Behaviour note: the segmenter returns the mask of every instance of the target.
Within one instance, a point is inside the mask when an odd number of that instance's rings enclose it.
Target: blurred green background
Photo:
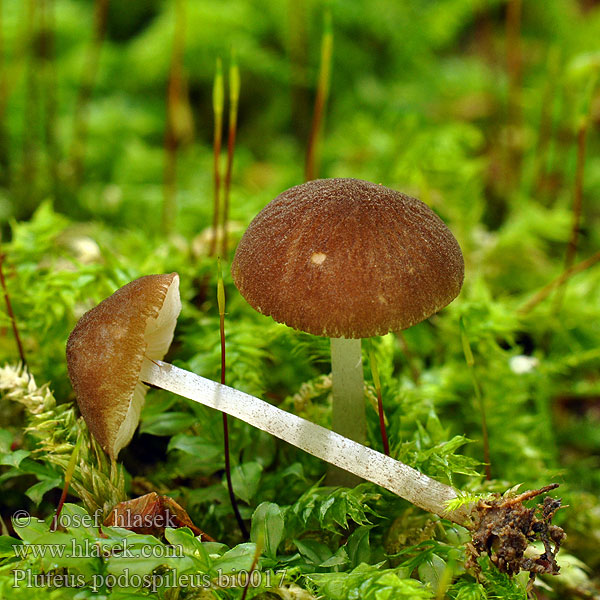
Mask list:
[[[560,482],[567,510],[558,512],[573,567],[541,593],[550,598],[593,598],[600,561],[600,275],[598,267],[600,240],[600,3],[594,0],[125,0],[0,0],[0,213],[7,284],[29,365],[39,384],[49,381],[59,402],[73,400],[64,362],[65,339],[83,312],[135,277],[154,272],[180,272],[184,305],[170,359],[209,378],[219,379],[218,315],[216,305],[216,261],[209,251],[214,210],[213,89],[218,59],[223,63],[225,98],[221,176],[225,172],[230,68],[235,54],[241,79],[237,133],[231,185],[231,250],[254,215],[278,193],[305,180],[307,151],[315,149],[315,177],[361,177],[421,198],[444,219],[462,246],[466,265],[465,285],[459,298],[437,316],[404,332],[375,340],[393,455],[430,475],[474,493]],[[200,526],[231,545],[240,542],[222,484],[220,417],[153,390],[143,413],[141,430],[121,456],[128,474],[127,491],[132,496],[154,488],[178,498]],[[250,309],[231,284],[226,260],[228,383],[328,425],[328,342],[280,326]],[[242,515],[249,520],[260,502],[277,502],[287,511],[285,557],[303,572],[321,569],[294,551],[297,536],[318,537],[323,562],[347,550],[347,532],[317,511],[329,492],[313,487],[323,474],[324,465],[237,422],[232,435],[234,461],[254,477],[244,490]],[[377,571],[388,553],[407,547],[421,529],[405,504],[372,493],[365,501],[381,517],[370,531],[373,553],[364,559]],[[3,516],[29,502],[49,515],[63,471],[52,470],[41,492],[27,489],[36,475],[6,461]],[[450,598],[524,597],[526,580],[515,583],[510,596],[490,574],[486,589],[458,570],[449,592]],[[317,137],[311,138],[324,41],[333,41],[327,99]],[[21,411],[1,407],[14,448],[33,448]],[[9,315],[1,309],[0,360],[18,361]],[[480,405],[487,407],[493,480],[484,480]],[[444,552],[464,552],[464,543],[447,532],[437,534],[435,551],[456,566]],[[363,528],[361,512],[345,497],[343,515]],[[379,449],[376,412],[369,410],[370,445]],[[417,548],[407,576],[434,551]],[[465,346],[473,350],[474,367],[466,367]],[[361,561],[355,557],[339,569],[355,568]],[[52,463],[42,454],[37,463]]]
[[[212,88],[216,58],[223,58],[226,76],[231,49],[237,54],[242,79],[232,199],[232,219],[246,223],[274,194],[303,181],[304,161],[318,75],[324,14],[331,11],[334,45],[319,176],[351,176],[380,182],[420,197],[442,214],[468,249],[478,234],[496,230],[511,217],[512,205],[534,212],[531,217],[551,221],[542,227],[545,242],[564,240],[572,198],[578,120],[585,113],[596,124],[599,112],[597,95],[590,105],[589,80],[597,75],[600,17],[594,3],[571,0],[523,1],[511,34],[508,2],[498,0],[382,1],[186,1],[132,0],[127,2],[42,0],[2,1],[2,78],[0,90],[0,219],[27,219],[41,202],[51,198],[56,209],[77,219],[101,219],[115,225],[159,232],[163,197],[168,84],[176,44],[182,48],[180,92],[173,109],[178,150],[176,231],[190,237],[210,224],[212,212]],[[597,136],[590,126],[584,194],[591,199],[597,196],[600,177]],[[597,247],[598,203],[585,202],[586,247]],[[545,214],[548,206],[565,211]],[[183,26],[176,27],[178,9]]]

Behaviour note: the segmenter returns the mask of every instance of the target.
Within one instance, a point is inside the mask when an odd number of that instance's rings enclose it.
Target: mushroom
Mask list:
[[[71,334],[67,346],[68,370],[83,414],[90,429],[107,452],[114,458],[131,436],[136,426],[147,383],[175,393],[242,420],[359,477],[380,485],[421,508],[469,528],[473,535],[473,544],[469,545],[470,561],[475,563],[480,552],[487,552],[498,566],[509,565],[509,573],[524,569],[556,573],[555,555],[563,536],[562,530],[549,524],[561,501],[546,498],[541,521],[532,516],[535,509],[524,509],[522,501],[555,488],[556,484],[512,498],[475,503],[458,500],[459,492],[388,456],[247,394],[162,362],[159,357],[165,355],[173,335],[176,319],[180,310],[178,274],[144,276],[123,287],[83,316]],[[544,541],[546,552],[544,561],[524,560],[522,540],[534,539],[536,532]],[[502,531],[493,530],[495,554],[491,556],[490,524],[501,523]],[[548,534],[555,543],[554,550],[549,547]],[[504,559],[510,554],[510,563]]]
[[[163,358],[170,346],[181,305],[179,294],[179,277],[176,273],[145,276],[129,283],[82,316],[69,336],[66,351],[68,371],[80,410],[91,432],[104,450],[112,459],[116,459],[119,452],[131,439],[138,423],[147,388],[140,380],[140,371],[144,359],[159,360]]]
[[[424,320],[451,302],[461,290],[464,273],[463,257],[457,241],[441,219],[423,202],[383,186],[356,179],[338,178],[311,181],[285,191],[268,204],[253,220],[239,243],[232,265],[233,280],[243,296],[256,310],[298,330],[331,338],[333,400],[332,407],[332,429],[362,444],[366,438],[366,423],[361,355],[361,339],[407,328]]]
[[[92,433],[113,459],[130,438],[137,423],[147,384],[165,389],[242,420],[360,477],[382,486],[419,507],[471,529],[473,543],[467,545],[470,564],[477,564],[478,555],[485,551],[499,568],[511,574],[523,569],[538,572],[557,573],[555,557],[565,532],[549,524],[561,501],[546,498],[540,520],[534,516],[534,509],[526,509],[521,502],[556,488],[555,484],[513,498],[472,502],[459,499],[459,492],[388,456],[283,410],[250,395],[183,370],[160,360],[169,348],[180,307],[177,274],[146,276],[127,284],[82,317],[71,334],[67,344],[68,369],[81,410]],[[537,537],[543,540],[546,553],[538,562],[524,557],[526,542]],[[551,549],[548,535],[555,544]]]
[[[462,524],[467,523],[471,509],[466,504],[453,511],[447,510],[447,503],[457,498],[458,492],[453,488],[430,478],[394,459],[250,395],[178,368],[160,360],[169,348],[180,307],[178,274],[150,275],[127,284],[84,315],[71,333],[67,345],[68,370],[82,414],[90,430],[107,453],[114,459],[131,438],[136,427],[148,384],[167,390],[240,419],[342,469],[380,485],[424,509]]]

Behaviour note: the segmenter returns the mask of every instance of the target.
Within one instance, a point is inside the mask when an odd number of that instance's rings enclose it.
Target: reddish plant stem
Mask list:
[[[249,534],[239,511],[233,488],[231,473],[229,440],[228,417],[226,413],[222,413],[224,440],[224,446],[225,468],[229,497],[235,516],[237,522],[244,539],[249,539]]]
[[[223,219],[222,220],[222,257],[226,260],[228,256],[228,227],[230,203],[231,170],[232,166],[235,140],[235,131],[230,127],[229,132],[228,147],[227,166],[224,189]],[[235,129],[235,124],[233,126]]]
[[[323,117],[329,91],[331,64],[333,45],[333,35],[331,23],[331,13],[327,10],[325,17],[324,33],[322,38],[320,66],[318,85],[315,101],[314,109],[305,162],[305,180],[309,181],[314,179],[318,176],[317,171],[317,159],[319,139],[322,127]]]
[[[249,534],[239,511],[233,488],[231,473],[229,438],[228,417],[226,413],[222,411],[222,417],[224,440],[224,455],[225,469],[229,498],[233,510],[241,532],[244,539],[249,539]],[[220,270],[220,261],[219,263],[218,299],[220,318],[220,335],[221,357],[221,370],[220,381],[222,385],[225,385],[226,377],[226,356],[225,333],[224,321],[225,313],[225,299],[224,288]]]
[[[175,5],[176,9],[175,26],[172,54],[167,91],[167,119],[164,140],[165,161],[163,185],[163,203],[162,226],[164,235],[171,234],[174,226],[177,207],[176,202],[177,152],[179,146],[178,129],[176,121],[177,117],[177,109],[181,102],[183,83],[183,55],[185,28],[185,14],[183,0],[177,0]]]
[[[571,123],[571,113],[574,101],[575,90],[565,85],[558,85],[554,99],[557,105],[553,136],[553,146],[548,158],[540,188],[546,191],[546,199],[549,206],[554,205],[560,194],[556,193],[564,186],[568,177],[567,170],[569,163],[569,155],[572,149],[573,133]]]
[[[27,363],[20,336],[9,295],[6,285],[3,268],[3,265],[5,256],[0,246],[0,282],[3,292],[8,315],[10,320],[20,359],[23,365],[27,368]]]
[[[225,372],[226,374],[226,354],[225,341],[224,318],[224,314],[220,314],[220,333],[221,355],[221,368],[220,381],[223,386],[226,382]]]
[[[385,455],[390,456],[389,442],[386,429],[381,387],[376,356],[372,342],[371,341],[369,348],[369,353],[370,365],[374,384],[376,389],[378,406],[378,411],[380,430],[384,452]]]
[[[50,527],[50,531],[53,532],[57,530],[58,525],[58,521],[67,496],[68,490],[68,486],[65,482],[59,501],[56,512],[54,516]]]
[[[59,501],[57,507],[56,512],[53,518],[52,523],[50,527],[50,531],[53,532],[57,530],[60,516],[65,502],[67,497],[70,481],[65,478],[65,480]]]

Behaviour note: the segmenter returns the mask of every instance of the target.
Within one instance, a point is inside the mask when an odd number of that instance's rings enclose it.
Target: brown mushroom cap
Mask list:
[[[179,277],[176,273],[145,276],[125,285],[81,317],[69,337],[66,350],[68,371],[81,412],[91,432],[110,457],[116,458],[119,452],[130,440],[137,426],[147,387],[141,383],[139,376],[144,356],[154,360],[162,360],[170,345],[181,306],[179,295]]]
[[[232,265],[233,280],[243,296],[256,310],[294,328],[320,336],[354,338],[369,337],[407,328],[431,316],[452,301],[460,291],[464,275],[463,256],[457,241],[441,219],[423,202],[383,186],[356,179],[339,178],[315,180],[289,189],[270,202],[253,220],[239,243]]]

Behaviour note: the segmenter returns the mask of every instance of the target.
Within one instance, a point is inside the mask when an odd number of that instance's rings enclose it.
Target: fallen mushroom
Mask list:
[[[66,349],[68,371],[80,410],[91,432],[108,455],[114,460],[122,448],[129,443],[138,424],[147,388],[138,378],[144,357],[151,360],[162,359],[170,346],[181,305],[179,293],[179,277],[176,273],[145,276],[129,283],[82,316],[69,336]]]
[[[106,452],[114,459],[130,440],[137,425],[148,384],[170,391],[238,418],[345,470],[387,488],[426,510],[441,515],[446,513],[446,502],[457,497],[454,489],[438,482],[395,460],[338,434],[278,408],[264,401],[161,361],[170,344],[181,305],[179,297],[179,276],[174,273],[166,275],[149,275],[136,280],[121,288],[83,316],[72,331],[67,344],[67,365],[79,407],[90,430]],[[458,510],[453,518],[461,521],[465,511]]]
[[[232,265],[233,280],[242,295],[258,311],[301,331],[331,338],[332,383],[333,387],[332,430],[361,443],[366,440],[366,424],[361,344],[361,339],[407,328],[420,322],[443,308],[457,296],[462,286],[464,266],[461,250],[455,238],[440,218],[423,202],[383,186],[356,179],[339,178],[314,180],[285,191],[267,205],[253,220],[239,243]]]
[[[167,390],[240,419],[350,473],[379,485],[423,509],[479,532],[478,526],[486,523],[485,515],[501,506],[503,527],[497,530],[497,536],[506,551],[515,534],[510,526],[512,510],[522,513],[521,497],[503,504],[463,503],[451,510],[447,505],[460,496],[458,491],[421,473],[412,467],[250,395],[181,369],[160,360],[157,355],[164,355],[171,340],[180,306],[177,273],[166,275],[150,275],[127,284],[82,317],[71,334],[67,346],[68,369],[82,413],[92,433],[108,453],[114,458],[134,432],[147,384]],[[550,529],[549,522],[560,502],[555,500],[552,511],[544,511],[544,531],[549,532],[555,547],[546,549],[555,553],[562,538],[557,528]],[[481,549],[475,548],[474,552],[494,552],[484,541]],[[550,565],[547,569],[555,569],[555,561],[543,559]],[[530,527],[523,534],[533,535]],[[525,568],[530,563],[520,561]],[[539,561],[534,566],[539,572]]]

